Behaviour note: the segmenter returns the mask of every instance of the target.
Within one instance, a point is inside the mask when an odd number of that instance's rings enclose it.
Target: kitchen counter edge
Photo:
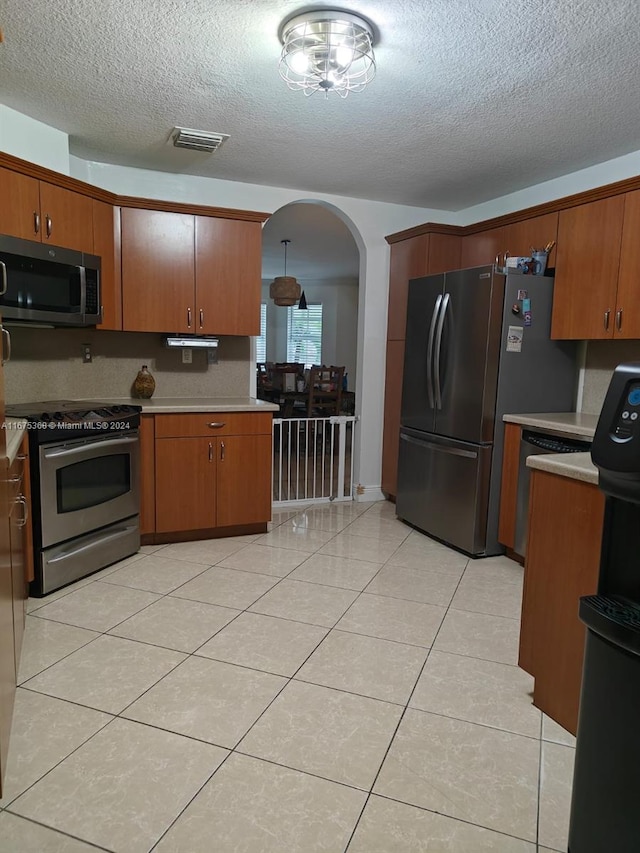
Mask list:
[[[593,465],[589,451],[582,453],[558,454],[548,454],[532,455],[527,458],[527,467],[535,470],[539,470],[591,484],[598,485],[598,469]]]
[[[141,406],[143,414],[189,413],[210,412],[279,412],[279,406],[275,404],[253,398],[242,397],[234,398],[205,398],[201,397],[187,398],[165,398],[159,397],[151,399],[125,398],[110,398],[109,402],[116,405],[132,405]]]
[[[575,412],[566,412],[564,413],[529,413],[507,414],[503,415],[503,421],[533,428],[546,429],[575,436],[582,436],[593,439],[599,415]]]

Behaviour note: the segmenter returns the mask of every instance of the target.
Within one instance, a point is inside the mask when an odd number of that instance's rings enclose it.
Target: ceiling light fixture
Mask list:
[[[366,20],[355,14],[331,9],[322,9],[299,14],[284,21],[280,29],[280,39],[283,45],[279,66],[280,74],[291,89],[302,89],[307,96],[319,91],[328,96],[329,92],[335,92],[343,98],[350,92],[359,92],[374,78],[376,68],[373,50],[374,36],[373,28]]]
[[[287,258],[287,246],[291,241],[286,238],[280,241],[284,248],[284,275],[275,277],[270,286],[270,290],[269,295],[277,306],[292,306],[299,300],[301,293],[301,287],[295,277],[287,276],[286,272]]]

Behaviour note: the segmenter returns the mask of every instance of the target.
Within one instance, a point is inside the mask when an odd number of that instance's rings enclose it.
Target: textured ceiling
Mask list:
[[[639,0],[375,0],[341,3],[369,18],[380,32],[376,78],[364,92],[342,99],[289,91],[278,76],[278,25],[301,6],[290,0],[27,0],[2,0],[0,19],[7,40],[0,48],[0,102],[70,134],[72,152],[81,157],[134,166],[454,210],[638,149],[640,116],[638,45],[640,6]],[[173,125],[215,130],[232,136],[216,155],[205,155],[173,149],[166,143]]]

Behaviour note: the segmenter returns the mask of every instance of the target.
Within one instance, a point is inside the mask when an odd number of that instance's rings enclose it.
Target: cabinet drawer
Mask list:
[[[244,413],[211,412],[207,413],[177,414],[155,415],[155,438],[184,437],[204,437],[228,435],[244,435],[271,434],[272,428],[272,417],[270,413]]]

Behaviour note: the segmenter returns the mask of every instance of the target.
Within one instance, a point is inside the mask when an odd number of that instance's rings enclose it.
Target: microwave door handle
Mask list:
[[[86,269],[83,265],[79,267],[80,287],[80,295],[81,299],[80,304],[80,313],[84,319],[86,312]]]
[[[140,441],[137,436],[104,441],[99,443],[93,443],[83,444],[79,447],[55,449],[45,451],[43,455],[44,459],[56,459],[75,456],[85,454],[87,450],[94,451],[100,449],[115,447],[123,447],[126,445],[136,444]]]
[[[6,263],[0,259],[0,278],[2,283],[0,289],[0,295],[6,294],[8,285],[7,270]]]
[[[431,320],[427,346],[427,388],[429,404],[433,410],[435,407],[434,379],[433,374],[433,348],[438,316],[442,301],[442,294],[439,294],[436,300]]]
[[[443,330],[447,312],[450,304],[450,294],[445,292],[435,337],[434,352],[435,350],[434,361],[434,373],[436,404],[438,409],[442,409],[442,391],[440,377],[441,355]]]

